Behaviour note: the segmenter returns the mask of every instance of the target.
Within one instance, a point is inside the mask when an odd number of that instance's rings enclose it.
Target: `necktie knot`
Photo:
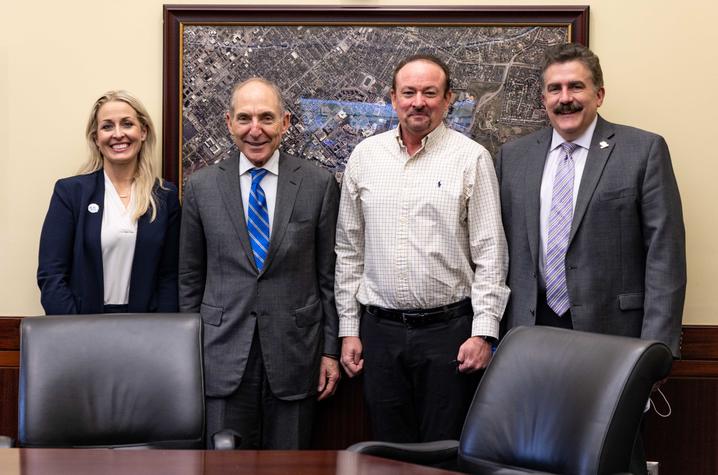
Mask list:
[[[560,145],[566,157],[570,157],[575,150],[579,147],[577,144],[570,142],[565,142]]]
[[[262,168],[254,168],[250,170],[250,173],[252,177],[252,184],[254,185],[260,183],[261,181],[267,173],[268,172],[266,169]]]

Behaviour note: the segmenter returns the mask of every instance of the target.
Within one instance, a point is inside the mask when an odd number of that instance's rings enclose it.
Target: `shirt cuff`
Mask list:
[[[352,336],[359,337],[359,317],[356,318],[352,317],[339,317],[339,326],[338,337]]]
[[[499,335],[499,321],[492,317],[476,317],[476,315],[473,319],[471,336],[487,336],[498,339]]]

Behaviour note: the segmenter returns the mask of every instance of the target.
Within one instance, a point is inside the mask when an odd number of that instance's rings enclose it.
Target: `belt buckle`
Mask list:
[[[402,312],[401,314],[401,318],[403,323],[408,326],[412,326],[413,322],[412,320],[415,318],[420,318],[418,319],[424,318],[426,314],[423,312]]]

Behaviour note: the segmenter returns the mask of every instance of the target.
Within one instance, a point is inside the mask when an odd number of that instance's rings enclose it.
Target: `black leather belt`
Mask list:
[[[434,323],[446,321],[463,316],[469,315],[473,315],[473,310],[470,298],[444,306],[429,309],[407,310],[401,310],[389,309],[373,306],[366,306],[366,312],[377,318],[399,322],[411,327],[418,327],[428,325]]]

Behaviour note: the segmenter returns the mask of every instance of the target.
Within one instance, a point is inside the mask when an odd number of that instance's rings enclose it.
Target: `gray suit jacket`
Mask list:
[[[642,130],[607,122],[599,116],[588,155],[578,194],[566,258],[567,280],[573,324],[577,330],[662,340],[678,355],[686,281],[685,236],[680,198],[667,145],[662,137]],[[501,195],[503,221],[509,247],[510,259],[508,283],[512,293],[502,324],[505,331],[516,325],[534,325],[539,282],[538,278],[540,189],[544,165],[551,144],[552,128],[547,128],[504,145],[499,152],[496,163]]]
[[[261,345],[263,361],[271,390],[276,397],[286,400],[302,399],[316,393],[321,354],[338,355],[337,327],[338,323],[333,291],[335,258],[334,249],[335,228],[338,209],[338,185],[331,174],[307,161],[281,153],[275,212],[268,257],[261,273],[256,268],[246,227],[239,181],[239,153],[230,158],[193,174],[185,188],[180,238],[179,299],[181,312],[200,312],[204,323],[204,347],[206,394],[213,397],[229,396],[240,385],[255,329]]]

